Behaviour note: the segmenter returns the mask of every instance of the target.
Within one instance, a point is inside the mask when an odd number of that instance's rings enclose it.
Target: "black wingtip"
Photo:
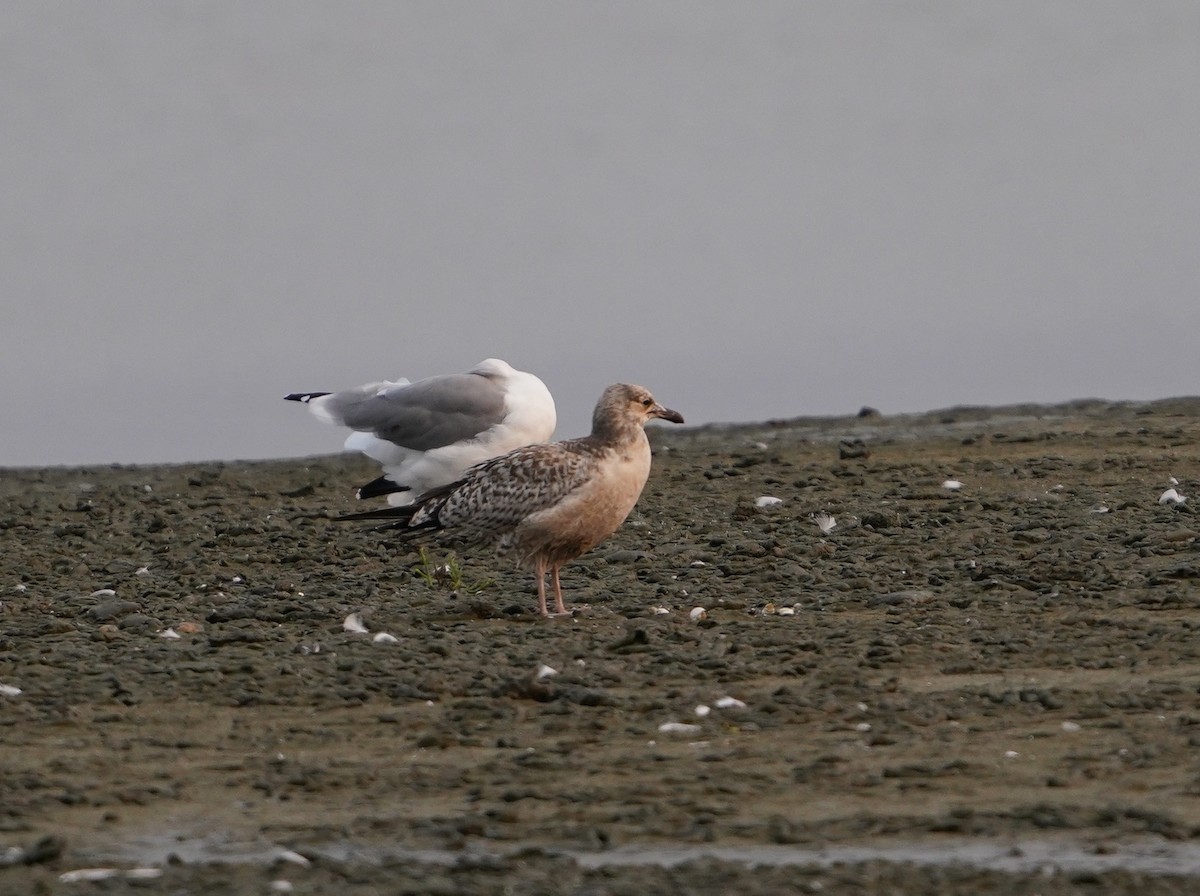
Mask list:
[[[410,519],[415,513],[418,508],[416,505],[402,505],[344,514],[335,517],[334,521],[345,521],[379,519],[391,519],[395,518]]]
[[[360,487],[356,491],[356,496],[360,499],[366,499],[395,493],[411,491],[410,487],[397,484],[385,476],[381,476]]]
[[[420,505],[403,505],[341,515],[333,518],[333,522],[345,522],[382,521],[381,525],[375,527],[375,531],[398,530],[404,540],[418,538],[428,530],[437,527],[432,519],[423,521],[416,526],[412,526],[412,517],[420,510]]]
[[[418,508],[413,505],[402,505],[340,515],[334,518],[334,522],[384,520],[397,527],[404,527],[408,525]]]
[[[283,400],[296,401],[306,403],[314,399],[330,394],[329,392],[300,392],[287,394]]]

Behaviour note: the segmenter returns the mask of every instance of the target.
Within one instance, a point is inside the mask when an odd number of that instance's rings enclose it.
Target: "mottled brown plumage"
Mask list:
[[[658,404],[647,390],[637,385],[617,384],[607,388],[594,409],[592,434],[582,438],[523,447],[472,467],[461,480],[422,495],[412,505],[350,516],[356,519],[391,518],[405,540],[444,539],[473,545],[494,545],[500,553],[514,556],[537,575],[540,613],[548,615],[544,576],[550,572],[557,613],[566,613],[560,582],[560,567],[591,549],[617,530],[637,502],[649,474],[651,454],[643,425],[654,418],[683,423],[683,416]]]

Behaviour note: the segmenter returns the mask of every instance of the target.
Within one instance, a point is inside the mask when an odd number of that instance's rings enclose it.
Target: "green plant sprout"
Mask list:
[[[444,562],[438,563],[426,547],[420,547],[419,552],[419,563],[411,569],[428,587],[452,591],[459,591],[469,594],[477,594],[492,586],[496,580],[489,578],[470,583],[465,582],[461,563],[453,553],[449,554]]]

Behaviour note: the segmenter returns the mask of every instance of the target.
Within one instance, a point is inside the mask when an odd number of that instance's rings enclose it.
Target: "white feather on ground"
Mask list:
[[[290,393],[284,399],[303,402],[320,421],[353,429],[345,444],[346,450],[357,450],[382,464],[383,475],[358,489],[360,499],[387,494],[390,505],[405,505],[422,493],[456,480],[472,465],[522,446],[549,441],[556,426],[556,409],[550,392],[537,376],[515,369],[500,359],[485,359],[466,373],[436,376],[411,383],[405,380],[375,382],[337,392]]]
[[[544,577],[550,572],[557,614],[567,613],[560,584],[560,567],[590,550],[617,530],[634,507],[647,480],[652,456],[643,425],[654,418],[683,423],[682,415],[657,403],[648,391],[637,385],[617,384],[607,388],[595,408],[591,435],[581,438],[520,448],[472,467],[462,479],[418,497],[412,505],[346,516],[341,519],[394,519],[386,528],[398,530],[404,540],[445,540],[466,544],[494,546],[501,554],[513,556],[537,575],[540,613],[548,615]]]

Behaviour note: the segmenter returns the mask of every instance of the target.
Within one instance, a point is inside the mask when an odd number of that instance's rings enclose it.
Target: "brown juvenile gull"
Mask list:
[[[387,528],[399,530],[404,541],[447,540],[476,545],[494,545],[501,554],[511,555],[537,575],[540,613],[548,616],[544,575],[550,571],[557,614],[566,614],[560,582],[560,567],[590,550],[618,529],[635,505],[648,478],[651,462],[650,446],[642,426],[654,418],[683,423],[682,415],[657,403],[649,391],[637,385],[617,384],[607,387],[596,406],[590,436],[520,448],[472,467],[461,480],[423,494],[410,505],[344,516],[340,519],[395,519]]]
[[[536,375],[515,369],[502,360],[489,357],[465,373],[435,376],[412,383],[406,380],[375,382],[336,392],[301,392],[288,394],[285,399],[304,403],[321,421],[354,429],[345,442],[345,449],[359,451],[383,465],[383,475],[356,490],[361,499],[387,494],[389,504],[401,505],[430,490],[457,480],[470,466],[521,446],[548,441],[556,426],[554,398]]]

